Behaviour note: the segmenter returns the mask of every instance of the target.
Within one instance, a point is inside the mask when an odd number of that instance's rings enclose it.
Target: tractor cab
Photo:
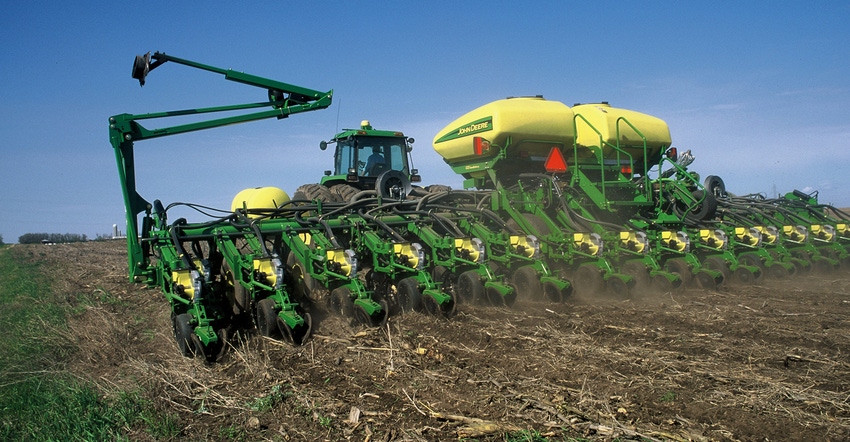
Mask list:
[[[378,178],[386,174],[401,175],[410,182],[417,182],[421,181],[417,170],[412,168],[408,153],[412,150],[413,138],[406,138],[402,132],[374,130],[369,121],[363,120],[359,129],[345,129],[342,133],[338,134],[329,142],[321,141],[320,148],[325,151],[330,143],[336,143],[334,158],[334,169],[326,171],[320,183],[327,188],[337,184],[347,184],[362,190],[375,188]]]

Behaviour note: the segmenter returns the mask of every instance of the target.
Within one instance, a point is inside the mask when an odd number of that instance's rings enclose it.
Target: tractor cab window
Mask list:
[[[336,174],[346,174],[350,168],[356,168],[358,176],[375,177],[388,170],[396,170],[408,175],[405,158],[406,150],[405,138],[359,136],[354,139],[339,142],[336,163]]]

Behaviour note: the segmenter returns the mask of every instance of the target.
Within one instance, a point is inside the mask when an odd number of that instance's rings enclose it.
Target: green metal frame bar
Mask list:
[[[131,281],[143,276],[150,277],[148,262],[139,240],[138,215],[144,211],[150,214],[151,204],[138,194],[135,179],[134,142],[138,141],[275,117],[281,119],[293,114],[328,108],[332,101],[333,90],[323,92],[228,69],[223,69],[172,56],[157,52],[153,55],[154,63],[150,65],[150,71],[168,61],[224,75],[225,79],[268,90],[269,101],[263,102],[135,115],[131,114],[120,114],[109,117],[109,138],[115,154],[124,199],[127,225],[126,230],[128,245],[128,264]],[[152,129],[145,128],[137,121],[182,116],[249,110],[264,107],[273,108],[268,110],[174,126]]]

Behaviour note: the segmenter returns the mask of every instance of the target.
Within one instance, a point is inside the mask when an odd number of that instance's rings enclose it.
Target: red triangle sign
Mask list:
[[[565,159],[561,151],[556,147],[552,147],[548,156],[545,162],[544,166],[547,172],[552,173],[565,173],[567,170],[567,164]]]

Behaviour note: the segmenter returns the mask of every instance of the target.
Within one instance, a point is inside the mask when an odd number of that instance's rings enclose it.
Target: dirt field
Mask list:
[[[110,391],[143,387],[158,409],[176,414],[183,429],[180,440],[351,440],[355,441],[518,440],[638,440],[715,441],[850,440],[850,272],[804,276],[717,291],[691,290],[623,301],[551,303],[518,302],[513,308],[491,308],[461,305],[455,318],[447,321],[415,313],[392,318],[384,328],[364,329],[314,311],[314,337],[304,346],[297,348],[246,332],[235,337],[231,351],[223,361],[212,365],[180,356],[171,334],[168,307],[159,292],[128,283],[124,241],[48,246],[13,246],[14,252],[46,264],[60,293],[74,305],[83,298],[96,300],[70,320],[70,343],[81,348],[66,368]],[[150,440],[141,430],[129,430],[132,440]]]

